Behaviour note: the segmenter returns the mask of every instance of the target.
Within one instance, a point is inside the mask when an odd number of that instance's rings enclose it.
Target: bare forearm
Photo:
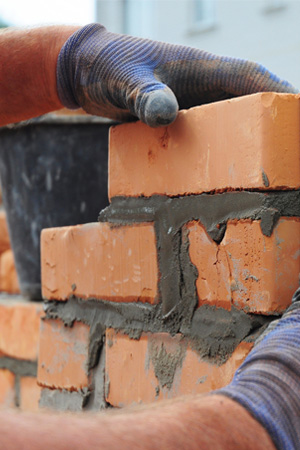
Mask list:
[[[55,110],[62,108],[56,89],[56,64],[58,54],[64,42],[80,27],[76,26],[51,26],[31,29],[13,29],[0,32],[0,49],[1,59],[0,82],[0,126],[10,123],[28,119]]]
[[[125,450],[137,449],[150,450],[162,448],[175,449],[182,448],[195,449],[204,448],[208,450],[250,450],[254,448],[258,450],[276,450],[267,433],[250,415],[246,410],[230,399],[220,396],[208,396],[185,400],[179,400],[163,405],[159,404],[133,411],[109,414],[80,415],[52,414],[42,413],[35,415],[23,414],[14,412],[8,413],[4,411],[0,413],[0,437],[2,447],[10,450],[25,449],[36,450],[44,448],[53,448],[60,450],[71,448],[75,450],[84,448],[113,450],[121,448]]]

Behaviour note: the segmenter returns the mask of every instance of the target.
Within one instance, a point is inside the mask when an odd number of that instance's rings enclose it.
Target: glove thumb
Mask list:
[[[158,87],[146,93],[142,93],[137,95],[134,108],[135,112],[139,119],[151,127],[165,126],[171,124],[176,118],[179,108],[177,100],[171,89],[162,84],[157,84]]]

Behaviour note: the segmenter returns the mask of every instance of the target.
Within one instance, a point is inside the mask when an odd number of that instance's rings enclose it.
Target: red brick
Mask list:
[[[0,254],[9,249],[10,249],[10,241],[9,237],[7,224],[5,211],[4,210],[0,210]]]
[[[299,95],[268,93],[262,93],[204,105],[180,112],[176,121],[168,127],[153,129],[140,122],[111,127],[110,138],[109,165],[109,198],[117,196],[150,196],[154,194],[165,194],[173,196],[231,189],[277,189],[281,187],[295,188],[300,186],[300,168],[299,164],[300,150],[300,99]]]
[[[89,327],[81,322],[75,322],[72,327],[67,327],[59,320],[43,320],[41,323],[39,352],[38,367],[38,384],[44,387],[65,389],[73,391],[81,389],[89,386],[89,380],[87,364],[88,357],[89,335]]]
[[[0,407],[11,407],[15,406],[15,375],[8,370],[6,369],[0,369]]]
[[[42,305],[37,303],[27,302],[20,300],[13,300],[9,298],[5,300],[0,301],[0,352],[5,355],[14,358],[29,360],[36,360],[38,351],[39,330],[40,324],[40,318],[42,314]]]
[[[39,402],[41,390],[40,386],[38,386],[36,377],[22,377],[20,380],[20,408],[25,411],[37,411],[39,407]]]
[[[235,372],[251,349],[253,344],[243,342],[238,346],[227,362],[220,366],[205,361],[189,346],[188,342],[179,335],[172,337],[166,333],[153,334],[149,333],[144,333],[139,340],[134,340],[123,334],[109,329],[106,336],[106,369],[107,401],[114,406],[120,407],[136,403],[147,403],[157,400],[172,398],[182,395],[202,393],[206,393],[228,384],[231,380]],[[178,360],[174,367],[174,377],[168,385],[163,385],[164,375],[161,379],[158,374],[157,363],[159,353],[162,372],[170,374],[170,370],[166,363],[171,364]]]
[[[242,220],[228,222],[224,238],[219,245],[212,241],[200,223],[192,222],[188,225],[190,245],[189,249],[191,260],[197,267],[199,275],[196,283],[199,302],[199,306],[206,303],[231,309],[231,304],[248,312],[265,314],[284,311],[289,304],[292,296],[298,285],[298,278],[300,270],[300,255],[299,251],[300,235],[300,219],[281,218],[270,237],[264,236],[261,230],[259,221]]]
[[[15,294],[20,293],[20,291],[17,273],[15,265],[13,252],[10,249],[3,252],[0,256],[0,287],[1,291],[4,291],[11,294]]]
[[[153,303],[157,302],[158,265],[156,251],[155,234],[153,224],[140,224],[132,226],[113,227],[106,223],[94,223],[78,226],[48,229],[42,232],[42,278],[43,294],[46,299],[65,300],[72,294],[84,298],[97,298],[106,300],[127,302],[132,301],[137,301]]]

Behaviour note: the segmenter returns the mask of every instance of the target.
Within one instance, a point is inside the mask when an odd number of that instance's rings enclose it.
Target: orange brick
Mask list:
[[[140,122],[112,127],[110,134],[109,173],[109,198],[117,196],[150,196],[154,194],[166,194],[172,196],[231,189],[272,189],[282,187],[296,188],[300,186],[300,144],[299,140],[300,128],[299,96],[290,94],[262,93],[201,106],[180,112],[176,121],[168,127],[153,129]]]
[[[292,295],[297,288],[300,269],[300,255],[299,251],[300,237],[300,219],[281,218],[270,237],[264,236],[261,231],[259,221],[242,220],[228,222],[224,238],[219,245],[211,240],[200,223],[192,222],[188,225],[190,245],[189,249],[191,260],[196,266],[199,274],[196,284],[199,301],[199,306],[206,303],[230,309],[232,304],[248,312],[261,313],[265,314],[284,311],[290,303]]]
[[[0,254],[9,249],[10,247],[10,241],[9,237],[7,224],[5,211],[1,209],[0,214]]]
[[[147,403],[157,400],[172,398],[182,395],[206,393],[224,386],[230,382],[235,372],[251,349],[253,344],[243,342],[238,346],[227,362],[220,366],[204,361],[189,345],[186,339],[179,335],[173,337],[166,333],[150,334],[145,332],[138,341],[130,339],[127,335],[108,329],[106,339],[106,369],[107,401],[114,406],[120,407],[136,403]]]
[[[28,411],[37,411],[39,407],[39,402],[41,390],[40,386],[38,386],[36,377],[22,377],[20,380],[20,409]]]
[[[42,313],[42,305],[37,303],[27,302],[20,300],[13,300],[9,298],[0,302],[0,352],[7,356],[20,359],[31,360],[37,360],[40,320]]]
[[[0,257],[0,289],[8,293],[13,294],[20,293],[20,291],[17,273],[15,265],[13,252],[10,249],[3,252]]]
[[[38,382],[40,386],[51,388],[57,388],[71,390],[78,390],[88,386],[89,381],[87,365],[89,338],[89,327],[81,322],[75,322],[72,327],[65,327],[61,321],[57,320],[43,320],[41,323],[38,369]]]
[[[153,224],[142,224],[131,226],[113,227],[105,223],[94,223],[78,226],[48,229],[42,232],[42,284],[44,297],[48,299],[65,300],[72,294],[84,298],[90,297],[122,302],[137,301],[153,303],[157,302],[158,265],[157,261],[155,237]]]
[[[15,406],[15,375],[8,370],[6,369],[0,369],[0,407],[11,407]]]

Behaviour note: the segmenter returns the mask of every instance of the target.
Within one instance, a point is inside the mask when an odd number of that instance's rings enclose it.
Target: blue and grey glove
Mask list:
[[[231,398],[239,403],[249,411],[267,430],[278,450],[293,450],[300,449],[300,287],[294,295],[292,304],[280,320],[273,322],[266,331],[263,338],[254,348],[237,371],[231,383],[227,387],[214,392]]]
[[[71,109],[82,107],[88,113],[123,121],[138,118],[152,127],[170,124],[176,117],[178,109],[184,108],[252,93],[266,91],[297,93],[298,91],[285,81],[281,80],[260,65],[249,61],[217,56],[197,49],[111,33],[99,24],[90,24],[78,30],[66,41],[59,54],[57,65],[57,84],[59,97],[64,106]]]

